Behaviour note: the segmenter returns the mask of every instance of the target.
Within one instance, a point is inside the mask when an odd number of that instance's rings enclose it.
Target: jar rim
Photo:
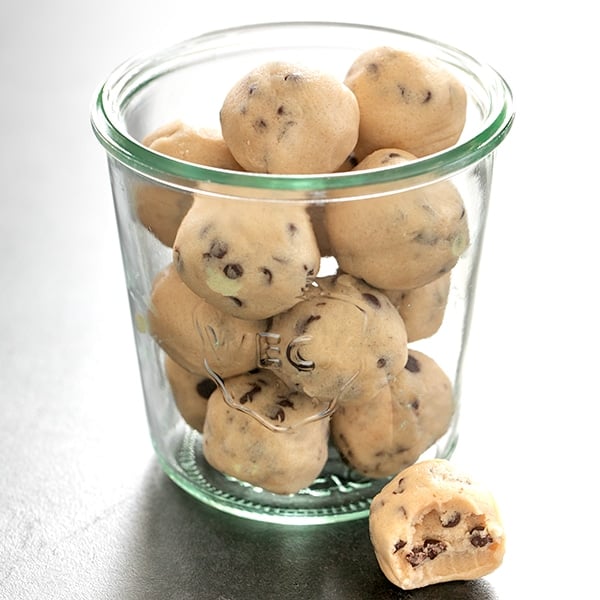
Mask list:
[[[95,135],[108,154],[129,167],[151,177],[162,177],[236,187],[289,191],[317,192],[351,187],[357,189],[374,185],[423,178],[440,178],[464,169],[491,154],[507,135],[514,120],[512,91],[503,77],[490,65],[480,62],[462,50],[427,37],[392,28],[347,22],[311,21],[293,21],[250,24],[207,32],[157,51],[136,55],[117,66],[98,87],[93,99],[90,120]],[[312,174],[277,174],[227,170],[183,161],[154,151],[130,135],[120,123],[118,109],[130,96],[167,71],[164,65],[180,56],[193,57],[195,52],[209,48],[217,51],[220,43],[235,36],[256,35],[278,29],[307,28],[324,29],[333,28],[350,32],[363,31],[401,38],[440,51],[451,61],[475,78],[488,93],[489,103],[486,116],[475,133],[444,150],[406,163],[367,170]],[[122,96],[129,89],[128,96]]]

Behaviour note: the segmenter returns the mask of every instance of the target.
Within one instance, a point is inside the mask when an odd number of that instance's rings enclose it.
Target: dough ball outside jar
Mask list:
[[[451,270],[469,244],[469,231],[465,207],[459,192],[450,180],[440,180],[417,187],[365,199],[329,203],[326,207],[326,224],[329,241],[341,269],[381,289],[405,290],[426,285]],[[359,163],[355,171],[376,166],[402,165],[416,158],[409,153],[396,149],[380,149]]]
[[[318,273],[320,264],[320,252],[306,207],[290,201],[237,200],[197,194],[193,204],[179,228],[173,248],[173,260],[180,277],[192,291],[220,310],[239,318],[252,320],[265,319],[286,310],[301,300],[306,290]]]
[[[291,390],[275,375],[269,371],[257,370],[251,373],[224,380],[223,389],[219,387],[209,398],[203,437],[203,453],[208,463],[218,471],[277,494],[292,494],[310,485],[321,472],[328,457],[329,418],[312,418],[327,406],[299,392]]]
[[[368,477],[379,478],[391,476],[413,463],[438,440],[444,435],[449,428],[454,410],[452,385],[447,375],[430,356],[409,348],[408,360],[402,372],[385,387],[372,396],[357,399],[339,404],[331,419],[331,438],[344,461],[358,472]]]
[[[355,152],[359,160],[377,149],[389,147],[401,148],[419,157],[429,155],[448,148],[457,142],[463,130],[466,119],[466,92],[461,82],[440,61],[421,55],[382,45],[366,51],[356,59],[347,72],[344,82],[353,92],[358,100],[360,111],[360,123],[359,138]]]
[[[489,574],[501,565],[504,556],[506,539],[500,512],[491,490],[482,483],[475,480],[450,461],[442,459],[428,459],[414,464],[401,471],[375,496],[370,506],[369,525],[370,537],[379,566],[389,581],[402,589],[411,590],[442,582],[478,579]]]
[[[359,107],[354,94],[339,80],[330,74],[301,65],[277,61],[272,61],[260,65],[241,78],[227,93],[220,111],[220,118],[223,137],[235,158],[249,172],[281,174],[311,174],[336,172],[353,150],[358,138],[359,122]]]
[[[232,156],[219,131],[211,128],[196,129],[180,121],[174,121],[160,127],[144,138],[143,144],[157,152],[184,161],[201,165],[238,171],[242,169]],[[179,225],[193,202],[193,193],[168,187],[155,182],[145,181],[138,184],[134,193],[136,214],[141,224],[146,228],[165,246],[172,247]]]
[[[207,370],[206,365],[221,377],[228,377],[246,372],[256,367],[256,336],[266,328],[266,321],[262,320],[257,321],[238,319],[220,310],[193,293],[180,278],[174,266],[170,264],[154,278],[147,315],[149,331],[158,345],[182,367],[193,373],[205,376],[213,375]]]
[[[387,385],[405,366],[408,355],[405,325],[400,315],[384,293],[347,274],[319,278],[304,300],[285,312],[277,315],[270,322],[269,334],[279,352],[278,356],[264,352],[273,359],[267,365],[291,387],[312,397],[330,401],[334,404],[358,397],[368,397]]]

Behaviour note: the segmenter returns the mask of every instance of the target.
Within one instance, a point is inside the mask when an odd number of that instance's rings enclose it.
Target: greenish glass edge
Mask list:
[[[404,165],[358,172],[344,172],[329,174],[287,175],[238,172],[192,164],[156,153],[120,132],[112,122],[105,109],[104,99],[111,76],[100,86],[96,94],[91,116],[92,128],[100,143],[110,155],[129,167],[144,174],[160,178],[165,176],[185,179],[194,182],[208,182],[225,185],[261,189],[315,192],[353,187],[368,186],[430,175],[442,177],[467,167],[493,152],[510,131],[514,120],[511,89],[501,75],[488,65],[478,64],[489,71],[502,93],[503,103],[495,119],[476,135],[462,143],[429,157],[425,157]],[[185,48],[191,43],[260,27],[287,26],[338,26],[362,28],[409,36],[427,43],[433,43],[454,53],[464,54],[460,50],[422,36],[392,29],[346,23],[310,22],[272,23],[245,26],[211,32],[190,40],[186,40],[175,47]],[[121,76],[137,62],[133,59],[121,65]],[[128,98],[136,91],[137,87],[128,94]],[[143,82],[146,86],[154,77]],[[144,59],[149,63],[151,56]]]
[[[183,179],[259,189],[299,191],[320,191],[372,185],[413,178],[429,174],[443,176],[466,168],[494,151],[511,129],[515,116],[507,100],[497,117],[490,125],[474,137],[459,145],[428,158],[423,158],[409,164],[354,173],[348,172],[320,175],[270,175],[238,172],[195,165],[157,154],[120,133],[110,122],[103,107],[104,84],[98,92],[91,121],[92,128],[99,142],[110,155],[130,168],[148,175],[160,177],[166,175]],[[105,123],[105,129],[99,128],[99,122]],[[505,84],[508,95],[510,88]]]

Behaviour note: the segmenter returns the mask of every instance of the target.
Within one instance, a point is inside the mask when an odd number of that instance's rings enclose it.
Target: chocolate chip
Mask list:
[[[447,545],[442,541],[429,538],[424,541],[422,546],[414,547],[411,552],[406,555],[406,560],[414,567],[418,566],[428,559],[433,560],[447,549]]]
[[[404,478],[400,478],[397,484],[397,485],[396,489],[391,493],[395,494],[400,494],[404,493],[405,489],[405,482]]]
[[[451,528],[455,527],[460,523],[461,519],[461,515],[457,510],[449,515],[445,515],[444,517],[440,517],[440,521],[443,528]]]
[[[374,295],[370,293],[363,293],[362,296],[365,301],[374,308],[379,309],[381,308],[381,304],[378,298]]]
[[[213,240],[209,249],[209,254],[210,256],[218,259],[222,258],[226,255],[228,251],[228,247],[227,243],[221,240]]]
[[[254,384],[250,390],[243,395],[240,399],[239,403],[242,404],[242,405],[252,401],[254,395],[262,390],[262,387],[256,384]]]
[[[376,364],[377,366],[377,368],[384,368],[387,363],[387,359],[383,357],[382,357],[378,359]]]
[[[493,542],[493,539],[483,526],[476,526],[469,532],[470,536],[470,541],[473,546],[479,548],[483,547]]]
[[[294,403],[287,397],[283,398],[277,402],[277,404],[283,407],[294,408]]]
[[[255,130],[260,132],[265,130],[269,127],[267,123],[264,119],[260,118],[255,121],[253,125]]]
[[[280,105],[277,110],[277,114],[281,116],[287,114],[287,111],[283,105]]]
[[[432,96],[432,92],[429,90],[427,90],[424,94],[424,98],[422,101],[423,104],[425,104],[429,102],[431,100]]]
[[[407,362],[404,368],[408,370],[409,372],[416,373],[420,372],[421,368],[420,362],[412,355],[410,353],[408,356]]]
[[[285,81],[290,81],[294,82],[298,81],[302,79],[302,77],[300,74],[292,72],[285,75],[284,78]]]
[[[405,547],[407,542],[403,540],[399,539],[394,545],[394,550],[393,552],[394,554],[401,549]]]
[[[271,285],[273,277],[272,271],[265,267],[261,267],[260,270],[265,276],[267,280],[267,283]]]
[[[285,412],[282,408],[278,408],[273,415],[270,415],[270,418],[277,421],[282,422],[285,420]]]
[[[251,84],[248,88],[248,95],[250,96],[254,95],[258,88],[257,84]]]
[[[206,378],[199,381],[196,386],[196,391],[199,396],[203,398],[208,399],[216,388],[216,384],[210,379]]]
[[[237,263],[228,264],[224,267],[223,271],[226,276],[230,279],[236,279],[242,276],[244,272],[243,267]]]
[[[298,226],[293,223],[288,223],[287,226],[288,233],[292,236],[296,235],[298,231]]]
[[[300,320],[296,323],[295,330],[299,336],[305,333],[310,323],[321,319],[321,315],[312,315],[312,314],[307,317]]]

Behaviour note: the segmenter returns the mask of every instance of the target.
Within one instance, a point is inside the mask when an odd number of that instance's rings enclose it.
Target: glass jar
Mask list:
[[[458,440],[461,384],[477,271],[490,193],[494,152],[509,130],[513,119],[510,88],[496,71],[456,48],[402,31],[355,24],[293,22],[253,25],[208,33],[153,54],[135,57],[116,68],[99,88],[91,114],[93,130],[106,151],[150,433],[158,460],[169,477],[193,496],[218,509],[248,518],[291,524],[325,523],[366,517],[372,497],[401,468],[426,456],[450,458]],[[466,117],[461,137],[449,146],[412,160],[357,171],[351,162],[332,173],[270,174],[203,164],[150,147],[163,128],[179,122],[220,132],[220,113],[225,97],[237,81],[259,65],[276,60],[317,69],[343,81],[359,54],[377,47],[389,47],[437,60],[465,89]]]

